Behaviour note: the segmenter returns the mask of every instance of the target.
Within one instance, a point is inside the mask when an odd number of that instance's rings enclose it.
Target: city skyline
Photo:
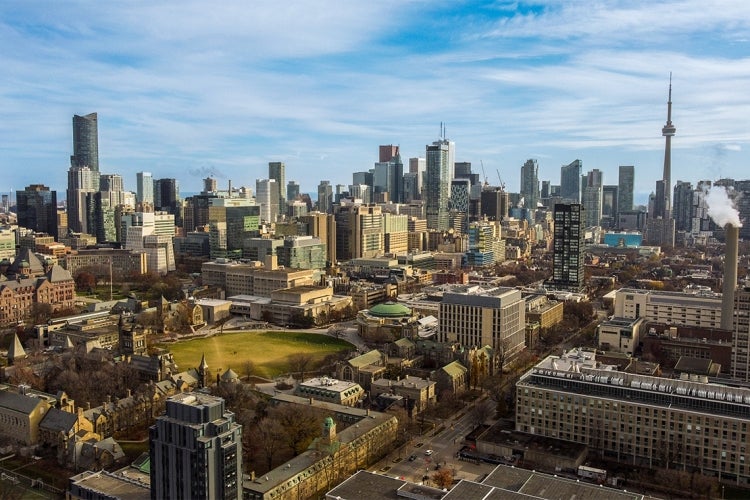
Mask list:
[[[644,204],[663,166],[664,140],[661,134],[670,70],[673,74],[673,120],[681,128],[672,145],[672,182],[745,177],[750,129],[742,127],[750,108],[750,98],[741,90],[750,84],[750,7],[731,0],[712,10],[703,2],[628,3],[606,2],[597,5],[456,3],[384,2],[373,5],[343,2],[323,10],[301,2],[281,9],[269,2],[255,5],[251,16],[242,3],[227,3],[217,13],[198,3],[120,7],[83,2],[59,6],[16,4],[0,6],[0,43],[15,50],[0,53],[8,77],[0,83],[0,102],[7,114],[2,126],[4,193],[41,183],[63,192],[73,144],[70,132],[70,116],[98,113],[100,172],[122,174],[127,190],[136,191],[136,171],[152,172],[154,178],[177,178],[184,192],[200,192],[203,177],[214,175],[221,185],[250,186],[267,175],[268,162],[285,162],[287,179],[299,182],[302,192],[314,192],[321,179],[349,185],[352,173],[375,167],[379,144],[399,145],[403,159],[425,156],[425,147],[441,136],[440,122],[446,123],[445,137],[456,143],[456,161],[470,161],[474,172],[482,175],[481,162],[492,185],[499,170],[509,191],[519,192],[521,167],[529,157],[539,161],[539,178],[559,184],[560,167],[580,158],[584,170],[601,169],[606,184],[616,184],[619,165],[635,165],[635,203]]]

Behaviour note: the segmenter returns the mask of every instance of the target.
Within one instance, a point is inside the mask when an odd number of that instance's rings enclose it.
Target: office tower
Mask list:
[[[179,183],[176,179],[170,178],[160,179],[154,181],[154,207],[156,211],[165,211],[175,216],[176,224],[181,227],[182,225],[182,209],[179,190]]]
[[[524,201],[524,207],[526,207],[532,211],[536,210],[539,199],[539,190],[538,167],[537,161],[533,159],[528,159],[521,168],[521,179],[520,194]]]
[[[467,262],[469,266],[474,266],[481,267],[503,262],[505,259],[505,241],[500,238],[500,225],[495,222],[491,222],[484,220],[470,223],[467,231],[468,237],[468,251],[466,252]]]
[[[509,194],[501,188],[491,186],[481,191],[481,215],[486,217],[492,221],[501,221],[508,217],[510,208],[510,199]]]
[[[603,185],[603,179],[602,172],[595,168],[582,178],[582,202],[584,210],[584,227],[593,227],[601,225],[602,211]]]
[[[300,187],[298,183],[292,180],[290,180],[287,185],[286,199],[289,201],[293,201],[297,199],[300,195]]]
[[[372,199],[372,195],[370,186],[363,184],[359,184],[355,185],[349,185],[349,196],[354,200],[361,200],[361,202],[365,204],[369,204]]]
[[[331,213],[332,206],[333,200],[333,192],[332,187],[329,181],[324,180],[319,183],[318,189],[318,197],[317,201],[318,211],[325,213]]]
[[[428,228],[441,231],[449,230],[449,211],[450,183],[452,179],[451,171],[453,166],[451,159],[451,151],[450,142],[444,139],[426,146],[426,165],[424,194],[426,205],[426,215]]]
[[[71,167],[68,171],[68,187],[66,195],[67,200],[68,226],[71,231],[81,233],[90,233],[90,229],[88,226],[87,195],[99,191],[99,173],[87,167]]]
[[[346,198],[350,196],[349,192],[347,190],[347,186],[346,186],[342,184],[336,184],[335,189],[334,201],[335,203],[339,203],[342,198]]]
[[[261,179],[256,181],[256,202],[260,207],[260,217],[262,222],[275,223],[278,215],[279,205],[278,198],[279,192],[276,179]]]
[[[667,121],[662,130],[662,134],[665,138],[665,147],[663,173],[662,179],[663,183],[663,192],[658,194],[656,204],[655,215],[664,219],[669,219],[671,216],[671,138],[675,135],[676,129],[671,120],[672,105],[671,96],[672,91],[671,78],[671,72],[670,75]]]
[[[277,214],[286,214],[286,209],[287,195],[286,191],[285,166],[284,162],[268,162],[268,168],[269,172],[267,177],[276,181],[276,186],[278,193],[277,197],[279,209],[278,209]]]
[[[154,202],[154,182],[151,172],[137,172],[136,201],[139,203],[147,203],[153,206]]]
[[[388,154],[392,153],[392,157],[388,161],[376,163],[374,168],[373,179],[373,193],[376,198],[382,193],[388,193],[388,200],[397,203],[403,202],[403,165],[399,151],[398,146],[394,146],[392,152],[390,149]]]
[[[362,199],[362,202],[368,204],[373,202],[374,178],[374,170],[369,171],[355,172],[352,175],[352,185],[366,186],[367,189],[362,188],[361,192],[361,196],[356,196],[352,194],[352,196]]]
[[[618,200],[617,204],[618,208],[618,212],[628,212],[632,211],[634,205],[633,201],[634,193],[634,166],[630,165],[619,165],[618,188]]]
[[[399,146],[391,145],[379,145],[379,162],[383,163],[384,162],[389,162],[395,157],[399,154]]]
[[[422,195],[424,186],[424,179],[426,168],[426,158],[415,157],[409,159],[409,173],[415,175],[416,187],[416,199],[422,199]]]
[[[84,116],[74,115],[73,120],[73,154],[70,159],[71,163],[71,167],[87,167],[93,171],[99,172],[98,149],[98,120],[96,112]]]
[[[403,177],[403,189],[404,203],[410,203],[421,198],[420,195],[420,189],[418,181],[418,174],[409,172],[406,172]]]
[[[40,184],[33,184],[28,186],[23,190],[16,191],[16,208],[18,220],[18,225],[39,232],[46,233],[52,236],[57,240],[58,236],[57,215],[57,195],[56,191],[51,191],[47,186]]]
[[[166,402],[166,414],[158,418],[155,425],[150,428],[150,473],[151,495],[152,499],[180,498],[203,499],[242,499],[242,426],[235,422],[235,414],[225,409],[224,399],[199,392],[191,392],[169,397]]]
[[[553,288],[577,292],[583,289],[584,281],[584,210],[581,204],[565,204],[559,203],[554,205],[553,266],[553,274],[552,279],[549,283]]]
[[[206,177],[208,178],[203,179],[203,193],[215,193],[218,191],[218,187],[217,180],[211,177]]]
[[[561,166],[561,173],[560,196],[562,200],[571,203],[580,203],[581,199],[581,186],[582,164],[581,160],[575,160],[571,164]]]

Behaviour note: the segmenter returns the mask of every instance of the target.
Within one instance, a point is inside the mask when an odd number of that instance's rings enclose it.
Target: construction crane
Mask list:
[[[502,191],[505,191],[505,184],[500,174],[499,169],[496,169],[499,181],[500,184],[499,184]]]
[[[484,181],[484,186],[488,186],[489,185],[488,180],[483,163],[483,162],[480,158],[480,162],[483,173]]]

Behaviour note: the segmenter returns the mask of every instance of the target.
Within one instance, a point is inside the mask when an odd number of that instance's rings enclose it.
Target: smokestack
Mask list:
[[[726,245],[725,254],[724,277],[722,293],[722,301],[721,322],[720,327],[725,330],[733,330],[734,302],[735,290],[737,282],[739,228],[730,223],[725,226],[725,237]]]

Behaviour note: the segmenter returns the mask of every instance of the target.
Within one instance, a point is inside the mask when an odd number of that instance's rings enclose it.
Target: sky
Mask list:
[[[540,179],[560,183],[560,166],[580,158],[584,173],[596,167],[604,173],[604,184],[617,184],[618,165],[635,165],[636,203],[645,203],[662,171],[669,77],[672,73],[673,122],[678,130],[672,142],[672,181],[750,177],[750,3],[745,0],[627,1],[520,1],[327,0],[323,2],[296,0],[130,2],[6,0],[0,3],[0,172],[0,192],[13,192],[38,182],[64,193],[72,146],[72,116],[98,112],[100,172],[122,174],[126,189],[135,190],[135,172],[150,171],[155,178],[178,178],[182,192],[201,191],[203,177],[212,176],[222,185],[255,187],[255,180],[268,177],[268,161],[285,161],[287,180],[297,180],[303,192],[314,192],[320,180],[349,185],[352,172],[373,168],[380,144],[399,144],[403,158],[425,156],[425,146],[439,138],[441,123],[456,146],[456,161],[472,161],[473,170],[496,186],[499,174],[509,191],[520,190],[520,168],[528,158],[538,159]]]

